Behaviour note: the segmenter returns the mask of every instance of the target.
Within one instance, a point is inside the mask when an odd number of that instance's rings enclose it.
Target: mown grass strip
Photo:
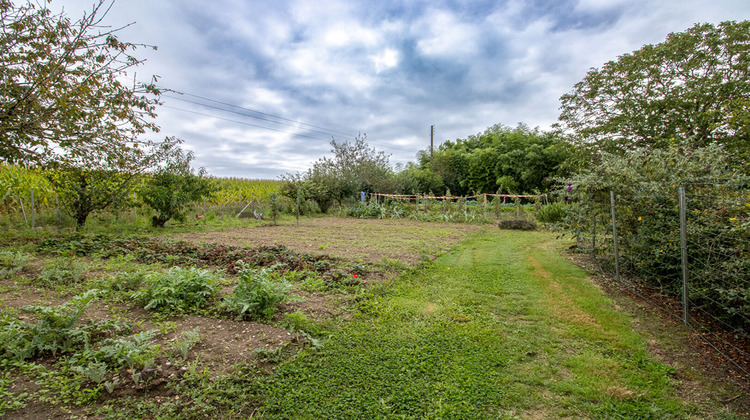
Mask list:
[[[630,328],[630,317],[615,310],[611,301],[586,279],[586,274],[560,256],[549,233],[493,232],[476,235],[459,249],[427,265],[378,288],[360,303],[360,315],[337,331],[323,347],[305,352],[281,366],[262,385],[263,413],[270,418],[508,418],[584,417],[592,418],[685,418],[691,410],[673,396],[669,367],[653,360],[647,353],[644,340]]]

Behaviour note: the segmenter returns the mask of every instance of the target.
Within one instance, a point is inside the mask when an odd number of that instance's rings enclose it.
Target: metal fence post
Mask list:
[[[678,188],[679,194],[679,206],[680,228],[681,256],[683,284],[682,294],[683,304],[683,322],[687,325],[689,325],[689,311],[688,288],[688,266],[687,241],[686,218],[686,200],[684,187],[682,186]]]
[[[618,242],[616,224],[615,199],[614,191],[610,191],[611,207],[612,218],[613,236],[614,255],[615,265],[615,272],[616,280],[620,283],[619,259]]]
[[[592,254],[595,260],[596,258],[596,213],[594,210],[592,218]]]
[[[35,227],[35,204],[34,189],[32,188],[30,189],[31,195],[31,226],[33,230]]]

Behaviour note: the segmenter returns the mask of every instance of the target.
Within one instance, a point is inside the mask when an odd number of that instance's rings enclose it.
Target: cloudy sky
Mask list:
[[[430,126],[435,124],[435,143],[464,138],[499,123],[513,127],[520,122],[546,129],[557,120],[560,96],[572,89],[588,70],[648,44],[662,42],[668,33],[682,31],[698,23],[750,19],[750,0],[411,0],[407,1],[217,0],[117,0],[104,21],[113,27],[135,22],[119,33],[122,41],[157,45],[158,51],[140,50],[135,55],[148,61],[136,69],[138,80],[146,81],[158,74],[160,87],[180,93],[165,93],[159,115],[160,135],[178,136],[195,152],[197,166],[204,166],[212,175],[274,179],[283,174],[306,170],[315,161],[330,152],[330,140],[345,141],[366,133],[368,144],[391,155],[391,164],[414,161],[417,151],[429,147]],[[52,0],[51,8],[62,8],[74,19],[91,8],[94,0]]]

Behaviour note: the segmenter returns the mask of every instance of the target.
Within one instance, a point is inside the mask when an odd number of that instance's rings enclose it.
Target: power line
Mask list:
[[[289,134],[300,137],[310,138],[310,139],[327,141],[327,139],[323,139],[302,134],[288,131],[280,130],[268,127],[263,126],[240,121],[230,119],[208,114],[165,105],[161,105],[165,108],[172,109],[184,112],[216,119],[234,123],[253,127],[265,129],[282,133]]]
[[[306,130],[312,132],[327,135],[335,137],[334,133],[342,134],[353,139],[358,137],[358,135],[354,135],[337,130],[306,123],[295,121],[295,120],[232,104],[201,96],[165,88],[163,90],[181,95],[189,96],[227,106],[294,123],[290,124],[272,120],[231,110],[181,98],[169,95],[162,95],[170,98],[201,106],[226,112],[237,114],[243,116],[262,120],[277,124],[296,127],[301,125],[325,130],[325,132],[316,130]],[[269,130],[317,140],[328,140],[292,132],[272,128],[211,115],[169,106],[163,105],[164,107],[226,121]],[[405,152],[414,153],[414,149],[407,149],[368,140],[367,143],[379,146],[388,149],[396,150]]]
[[[249,114],[242,112],[231,110],[194,101],[169,95],[163,95],[161,96],[205,107],[248,117],[270,122],[276,124],[294,127],[298,127],[301,125],[313,126],[312,125],[303,123],[294,123],[294,124],[285,122],[275,121],[271,119]],[[334,137],[333,131],[327,132],[310,129],[305,130],[309,131]],[[279,116],[274,118],[280,118]]]
[[[333,129],[328,128],[306,123],[301,122],[291,119],[272,114],[267,113],[249,108],[243,107],[209,98],[188,93],[166,89],[169,91],[182,95],[189,96],[211,102],[251,112],[285,121],[293,122],[293,123],[327,131],[328,132],[341,134],[350,137],[357,137],[357,135],[352,134]]]

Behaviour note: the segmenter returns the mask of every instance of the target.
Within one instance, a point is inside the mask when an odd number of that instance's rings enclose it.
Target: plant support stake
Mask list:
[[[30,189],[31,197],[31,226],[33,230],[35,227],[35,208],[34,189],[32,188]]]
[[[679,194],[680,233],[682,270],[683,284],[682,296],[683,302],[683,322],[687,325],[689,325],[689,311],[688,288],[688,265],[687,242],[686,219],[686,200],[684,187],[680,186],[678,190]]]

